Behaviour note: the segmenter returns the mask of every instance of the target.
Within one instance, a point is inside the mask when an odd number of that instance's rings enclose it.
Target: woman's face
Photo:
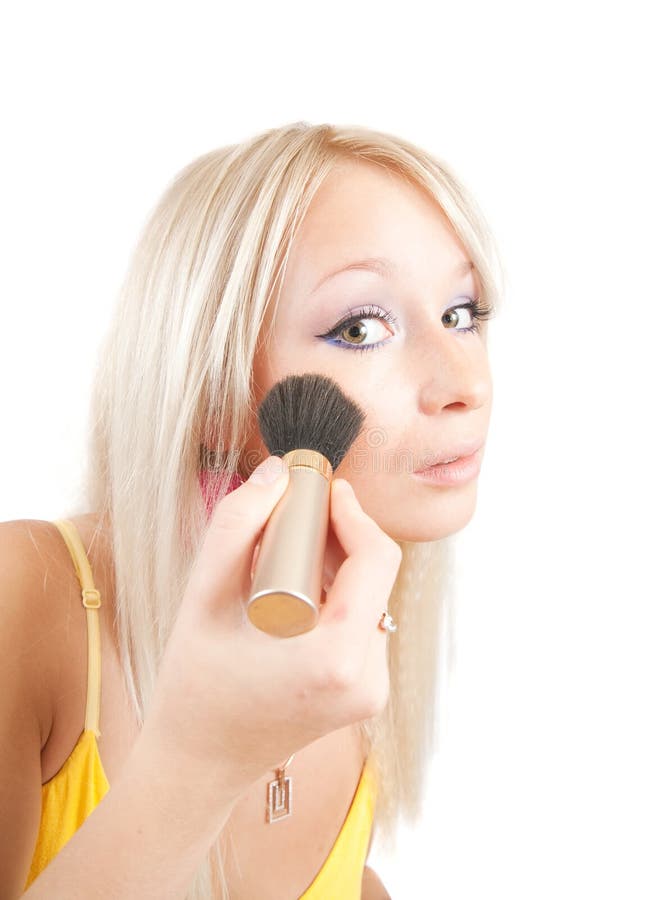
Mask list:
[[[341,162],[320,187],[297,234],[289,256],[273,331],[270,314],[262,329],[254,370],[256,401],[260,402],[269,389],[286,375],[313,372],[331,377],[366,413],[364,428],[334,474],[350,481],[363,508],[393,540],[433,541],[461,530],[471,518],[476,504],[477,474],[445,485],[414,474],[437,459],[466,454],[472,447],[482,445],[476,457],[481,462],[491,412],[492,386],[486,346],[485,322],[473,318],[472,309],[458,308],[478,298],[478,282],[472,271],[460,271],[470,258],[435,203],[420,190],[396,175],[364,162]],[[256,425],[246,448],[248,459],[267,455]],[[370,258],[386,260],[385,265],[366,263]]]

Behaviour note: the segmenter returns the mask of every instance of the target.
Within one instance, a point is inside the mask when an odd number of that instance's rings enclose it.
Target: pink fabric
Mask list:
[[[226,477],[223,473],[217,470],[213,470],[201,469],[199,473],[199,480],[203,497],[209,519],[211,517],[215,502],[221,483]],[[226,495],[244,483],[243,479],[237,473],[229,480],[226,490]]]

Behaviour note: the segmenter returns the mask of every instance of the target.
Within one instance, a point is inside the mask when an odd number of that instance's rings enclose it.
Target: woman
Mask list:
[[[431,742],[441,605],[449,565],[448,538],[467,524],[473,512],[492,399],[486,327],[498,301],[499,262],[489,230],[467,191],[443,164],[400,138],[365,129],[296,123],[204,155],[183,170],[162,197],[140,237],[98,364],[92,408],[87,510],[58,523],[18,521],[2,524],[4,595],[10,597],[3,624],[3,682],[13,686],[0,708],[4,772],[20,770],[19,781],[2,787],[9,814],[3,827],[3,864],[18,897],[25,884],[31,897],[89,896],[99,882],[111,897],[268,898],[389,896],[365,864],[373,829],[391,846],[399,817],[418,819]],[[289,477],[278,457],[267,457],[257,428],[256,405],[285,374],[310,371],[330,376],[366,411],[365,427],[335,473],[320,620],[311,633],[280,641],[257,631],[242,615],[256,542]]]

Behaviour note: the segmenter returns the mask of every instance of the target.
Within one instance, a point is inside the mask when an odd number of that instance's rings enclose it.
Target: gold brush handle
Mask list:
[[[317,625],[318,621],[329,519],[330,489],[332,478],[332,467],[326,457],[314,450],[293,450],[283,456],[289,468],[288,488],[270,515],[260,544],[247,611],[250,621],[258,628],[274,636],[287,637],[307,632]]]

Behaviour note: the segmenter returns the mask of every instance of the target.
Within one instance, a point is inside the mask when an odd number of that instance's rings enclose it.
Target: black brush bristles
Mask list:
[[[258,409],[258,419],[260,431],[270,455],[282,456],[291,450],[300,449],[316,450],[328,459],[335,470],[360,432],[365,416],[361,408],[343,393],[339,387],[331,378],[315,373],[290,375],[275,384],[265,396]]]

